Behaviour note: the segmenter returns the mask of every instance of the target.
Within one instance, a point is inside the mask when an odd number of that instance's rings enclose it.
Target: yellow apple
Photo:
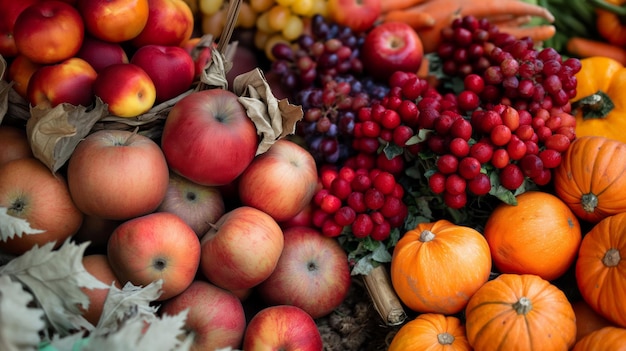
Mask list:
[[[154,104],[156,100],[156,89],[154,84],[146,72],[138,66],[130,63],[119,63],[108,66],[101,70],[93,84],[94,94],[102,99],[108,105],[108,109],[111,114],[121,117],[135,117],[148,111]]]

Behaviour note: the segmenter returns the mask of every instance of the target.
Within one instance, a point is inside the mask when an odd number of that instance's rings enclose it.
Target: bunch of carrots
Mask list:
[[[382,12],[381,21],[385,22],[392,21],[398,21],[407,23],[417,31],[423,43],[425,53],[434,52],[441,41],[441,30],[450,25],[455,18],[469,15],[479,18],[485,18],[497,26],[500,31],[509,33],[519,38],[524,37],[529,37],[536,41],[544,41],[552,37],[557,29],[551,24],[554,20],[552,13],[544,7],[518,0],[381,0]],[[545,18],[546,24],[526,26],[535,17]]]

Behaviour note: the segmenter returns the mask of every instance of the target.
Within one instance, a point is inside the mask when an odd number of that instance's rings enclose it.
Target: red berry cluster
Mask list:
[[[356,169],[345,165],[340,168],[330,165],[323,165],[320,171],[320,179],[323,187],[314,195],[313,224],[321,229],[323,234],[330,237],[336,237],[349,228],[353,236],[360,238],[370,237],[375,240],[382,241],[388,238],[393,228],[401,227],[408,214],[408,207],[403,203],[404,188],[396,180],[393,174],[376,168],[370,169],[362,168]]]

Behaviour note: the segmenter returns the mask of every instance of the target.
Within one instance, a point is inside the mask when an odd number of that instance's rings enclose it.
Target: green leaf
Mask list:
[[[394,143],[388,143],[383,147],[383,151],[386,157],[390,160],[397,156],[402,155],[404,152],[404,148],[403,148],[399,146]]]

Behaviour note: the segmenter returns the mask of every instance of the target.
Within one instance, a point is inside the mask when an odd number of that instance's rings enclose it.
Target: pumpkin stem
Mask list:
[[[513,306],[512,306],[516,313],[520,314],[524,314],[524,315],[531,311],[533,307],[530,299],[526,297],[521,297],[518,301],[513,304]]]
[[[610,248],[612,249],[607,250],[602,260],[603,264],[608,267],[613,267],[618,265],[621,260],[621,258],[619,250],[615,248]]]
[[[439,344],[444,345],[451,345],[454,343],[455,339],[455,337],[449,333],[447,332],[443,332],[445,333],[439,333],[437,336],[437,337]]]
[[[595,93],[580,99],[576,101],[572,104],[572,109],[580,109],[582,112],[582,116],[584,120],[591,119],[601,119],[606,117],[615,107],[614,103],[608,95],[600,90]]]
[[[435,238],[435,234],[432,231],[428,230],[424,230],[420,233],[419,240],[421,242],[428,242],[434,239]]]
[[[596,195],[592,193],[588,193],[581,196],[581,204],[584,211],[588,213],[593,213],[598,205],[598,199]]]

